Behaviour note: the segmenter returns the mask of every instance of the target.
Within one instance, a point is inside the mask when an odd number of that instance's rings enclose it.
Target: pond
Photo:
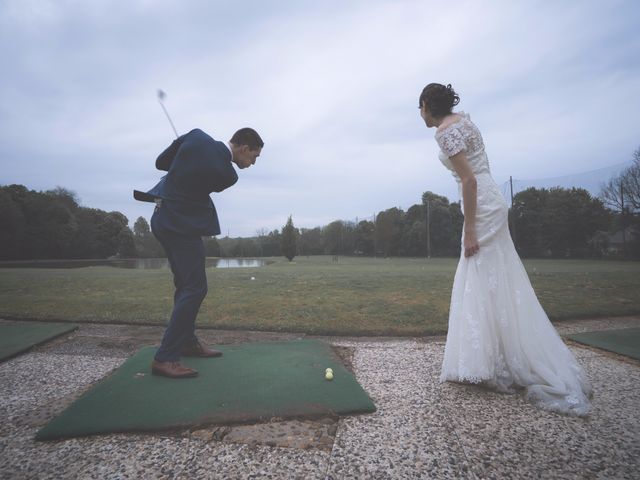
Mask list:
[[[0,268],[77,268],[93,266],[110,266],[119,268],[136,269],[148,269],[169,268],[169,264],[167,258],[136,258],[134,259],[106,259],[58,260],[13,261],[0,262]],[[262,259],[248,258],[206,258],[206,268],[237,268],[260,267],[273,263]]]

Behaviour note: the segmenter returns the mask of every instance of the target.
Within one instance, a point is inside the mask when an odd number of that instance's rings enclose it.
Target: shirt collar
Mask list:
[[[232,161],[233,161],[233,152],[231,148],[229,143],[225,143],[225,145],[229,151],[230,152]]]

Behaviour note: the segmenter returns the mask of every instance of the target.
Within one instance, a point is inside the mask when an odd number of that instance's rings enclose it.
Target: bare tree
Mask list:
[[[603,185],[600,196],[604,204],[611,209],[618,212],[622,211],[624,203],[623,201],[624,187],[623,174],[610,179],[607,183]]]
[[[602,200],[605,205],[614,210],[622,212],[623,210],[632,213],[640,213],[640,147],[633,154],[634,163],[626,169],[618,176],[608,181],[603,187],[601,193]]]
[[[640,213],[640,147],[633,153],[634,160],[634,164],[627,170],[625,190],[628,198],[624,200],[628,200],[629,207],[632,212]]]

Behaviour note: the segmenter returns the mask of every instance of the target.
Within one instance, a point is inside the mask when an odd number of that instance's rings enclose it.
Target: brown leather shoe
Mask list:
[[[151,366],[153,375],[164,376],[170,378],[190,378],[195,377],[199,374],[197,371],[183,365],[179,362],[159,362],[153,359]]]
[[[182,352],[182,356],[189,357],[220,357],[223,355],[221,351],[211,349],[204,345],[197,340],[196,343],[186,349]]]

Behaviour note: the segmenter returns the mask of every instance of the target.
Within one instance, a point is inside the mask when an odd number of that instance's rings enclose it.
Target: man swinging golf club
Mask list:
[[[156,168],[168,172],[157,185],[146,193],[134,190],[134,198],[143,201],[155,202],[156,206],[151,221],[152,232],[165,249],[174,278],[175,291],[173,309],[170,320],[151,366],[152,374],[173,378],[197,377],[198,372],[180,363],[181,357],[189,356],[202,357],[219,357],[223,353],[208,348],[199,341],[195,334],[195,320],[201,304],[207,293],[204,244],[201,237],[219,235],[221,230],[215,207],[209,195],[213,192],[220,192],[237,183],[238,177],[232,163],[242,170],[255,164],[264,144],[257,132],[250,128],[242,128],[235,133],[227,144],[215,140],[200,129],[195,129],[177,138],[156,160]],[[165,93],[158,92],[161,105]]]

